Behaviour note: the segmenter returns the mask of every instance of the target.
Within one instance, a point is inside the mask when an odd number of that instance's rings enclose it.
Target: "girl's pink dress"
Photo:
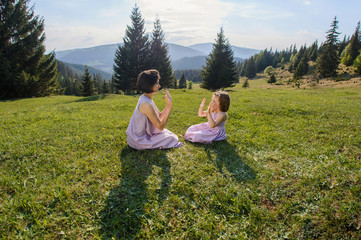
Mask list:
[[[224,121],[217,126],[213,128],[210,127],[208,122],[190,126],[187,130],[184,136],[185,140],[192,141],[190,142],[206,143],[210,143],[214,141],[220,141],[225,139],[226,138],[225,125],[225,121]],[[215,119],[219,113],[211,113],[212,118]]]
[[[127,141],[130,147],[140,150],[147,149],[164,149],[182,146],[180,142],[178,142],[178,137],[170,131],[166,129],[161,131],[153,125],[146,115],[142,114],[139,110],[139,107],[142,103],[147,102],[151,103],[159,117],[159,111],[154,102],[150,99],[142,94],[138,101],[137,105],[131,118],[126,132],[127,136]]]

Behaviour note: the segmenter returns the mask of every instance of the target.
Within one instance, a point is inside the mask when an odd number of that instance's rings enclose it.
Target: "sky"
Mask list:
[[[268,48],[283,50],[294,44],[298,47],[305,44],[310,45],[316,40],[320,43],[325,41],[326,35],[335,16],[337,17],[341,41],[345,35],[350,37],[354,32],[358,23],[361,19],[361,0],[355,0],[251,0],[102,0],[64,0],[60,1],[50,0],[30,0],[29,6],[34,6],[34,13],[44,18],[46,39],[45,43],[47,51],[59,51],[78,48],[84,48],[108,44],[121,43],[125,34],[126,27],[131,25],[130,15],[136,3],[144,19],[147,34],[153,31],[153,22],[158,17],[165,35],[165,42],[187,46],[199,43],[214,43],[221,26],[231,45],[262,50]]]

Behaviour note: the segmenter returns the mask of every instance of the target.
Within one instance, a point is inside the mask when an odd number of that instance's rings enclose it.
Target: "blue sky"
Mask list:
[[[45,44],[48,52],[54,50],[58,51],[76,48],[83,48],[106,44],[121,43],[125,33],[126,26],[131,24],[130,15],[133,8],[137,3],[146,23],[146,31],[151,32],[153,28],[153,22],[157,16],[159,17],[167,42],[179,44],[186,46],[199,43],[211,42],[213,43],[220,28],[223,27],[226,36],[232,45],[260,49],[270,48],[277,49],[284,49],[295,43],[299,47],[304,44],[311,45],[316,39],[320,42],[325,40],[326,33],[330,28],[332,20],[336,15],[339,23],[340,40],[345,35],[352,35],[361,16],[360,12],[361,6],[361,0],[291,0],[287,1],[281,0],[168,0],[66,0],[59,1],[49,0],[30,0],[30,6],[35,5],[34,12],[45,19],[45,31],[47,38]]]

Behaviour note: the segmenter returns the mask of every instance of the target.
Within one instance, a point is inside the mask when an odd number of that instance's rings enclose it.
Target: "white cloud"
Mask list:
[[[187,45],[207,41],[205,42],[213,41],[224,20],[234,8],[234,4],[223,2],[216,0],[200,0],[196,1],[190,0],[166,1],[162,0],[139,0],[138,2],[143,18],[153,21],[157,15],[158,15],[167,38],[166,41],[175,42]],[[153,27],[153,23],[146,24],[147,32],[151,32]]]
[[[75,48],[84,48],[94,46],[121,42],[123,36],[125,31],[125,25],[123,29],[118,26],[111,28],[111,26],[102,28],[99,28],[91,26],[71,26],[54,25],[46,27],[46,41],[47,51],[51,51],[55,49],[57,51],[65,50]]]

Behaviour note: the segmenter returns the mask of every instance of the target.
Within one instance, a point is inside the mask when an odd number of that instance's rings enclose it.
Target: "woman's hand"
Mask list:
[[[171,107],[172,105],[172,99],[170,94],[168,90],[166,88],[165,91],[165,99],[166,105]]]
[[[202,117],[206,116],[205,112],[203,112],[203,109],[205,105],[206,99],[207,98],[203,98],[203,99],[199,107],[198,114],[198,116]]]
[[[202,102],[201,102],[200,106],[204,107],[205,106],[206,98],[203,98]]]

